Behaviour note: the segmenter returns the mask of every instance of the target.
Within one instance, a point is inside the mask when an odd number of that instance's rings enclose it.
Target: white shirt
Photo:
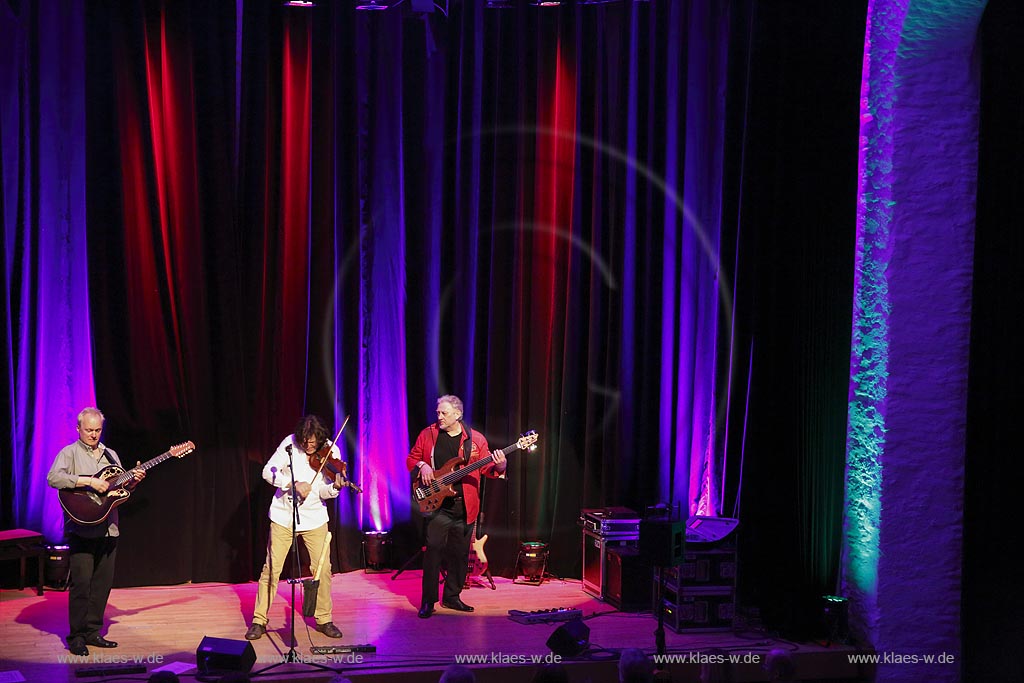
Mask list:
[[[269,509],[269,516],[272,521],[290,529],[292,524],[293,506],[291,491],[292,473],[289,469],[289,455],[286,448],[291,444],[295,483],[304,482],[311,483],[311,492],[299,506],[297,531],[306,531],[315,529],[327,523],[329,519],[326,500],[336,498],[340,492],[332,484],[325,481],[322,474],[318,474],[309,464],[309,459],[302,447],[296,445],[293,434],[284,439],[265,465],[262,475],[266,481],[277,488],[274,498]],[[337,447],[332,445],[330,454],[340,458],[340,452]]]

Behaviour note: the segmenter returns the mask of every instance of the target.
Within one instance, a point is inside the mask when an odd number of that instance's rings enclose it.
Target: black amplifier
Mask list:
[[[634,510],[623,507],[604,507],[606,508],[582,509],[578,524],[585,530],[601,536],[628,535],[639,535],[640,515]]]

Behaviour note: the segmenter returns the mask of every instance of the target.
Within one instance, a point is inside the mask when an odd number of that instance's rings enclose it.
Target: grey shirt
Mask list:
[[[55,489],[76,488],[78,476],[93,476],[105,467],[112,465],[122,466],[116,452],[100,443],[97,448],[101,454],[98,460],[80,439],[65,447],[59,452],[47,476],[48,484]],[[117,508],[114,508],[105,522],[89,526],[77,524],[65,514],[65,533],[77,535],[84,538],[93,538],[105,536],[119,537]]]

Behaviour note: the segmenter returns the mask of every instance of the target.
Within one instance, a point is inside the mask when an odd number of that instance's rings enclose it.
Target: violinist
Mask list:
[[[328,518],[327,501],[338,497],[340,488],[347,485],[338,447],[330,442],[328,432],[322,421],[314,415],[307,415],[299,420],[294,433],[284,439],[263,468],[263,479],[276,488],[269,512],[271,523],[266,558],[259,581],[256,603],[251,625],[245,634],[247,640],[257,640],[265,634],[270,609],[282,569],[292,546],[293,521],[296,536],[302,539],[311,558],[319,558],[327,538]],[[333,623],[331,590],[332,574],[329,551],[321,573],[314,617],[316,630],[332,638],[341,638],[343,634]],[[294,506],[293,495],[299,504]]]

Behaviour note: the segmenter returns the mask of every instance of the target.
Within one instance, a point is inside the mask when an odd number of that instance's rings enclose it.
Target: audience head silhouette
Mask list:
[[[532,679],[531,683],[569,683],[569,679],[567,670],[562,664],[556,663],[551,663],[538,668]]]
[[[179,676],[172,671],[158,671],[151,674],[147,680],[150,683],[179,683],[180,681]]]
[[[475,676],[472,670],[462,665],[454,664],[448,667],[443,673],[438,683],[475,683]]]
[[[635,648],[627,648],[622,651],[619,662],[619,683],[652,683],[654,676],[654,662],[639,649]]]
[[[779,648],[775,648],[770,651],[765,659],[764,668],[768,675],[770,681],[779,682],[789,682],[796,681],[796,668],[794,659],[789,651]]]
[[[700,665],[700,683],[733,683],[734,679],[733,666],[729,659],[729,652],[719,648],[711,648],[703,652],[705,656]]]

